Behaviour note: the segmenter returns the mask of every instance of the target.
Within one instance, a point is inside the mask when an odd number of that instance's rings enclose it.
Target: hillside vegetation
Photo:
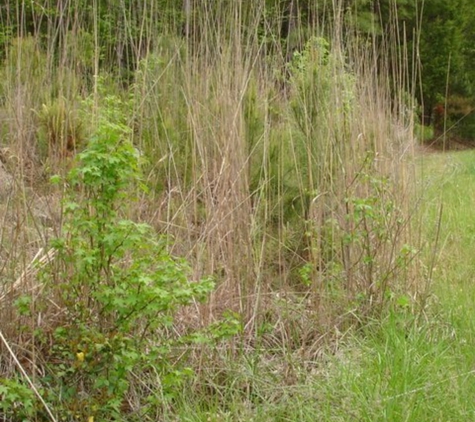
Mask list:
[[[470,420],[475,410],[471,404],[472,329],[465,302],[470,294],[470,226],[459,227],[462,209],[469,222],[470,194],[459,199],[457,183],[470,190],[470,159],[454,154],[446,164],[440,156],[415,157],[422,131],[416,68],[408,69],[408,46],[399,40],[399,19],[386,19],[386,31],[377,38],[357,29],[362,19],[350,9],[303,6],[296,15],[277,2],[221,2],[215,6],[184,1],[179,7],[165,1],[115,4],[95,0],[89,5],[9,4],[2,12],[6,24],[1,35],[0,132],[0,415],[4,420],[67,421],[160,421]]]

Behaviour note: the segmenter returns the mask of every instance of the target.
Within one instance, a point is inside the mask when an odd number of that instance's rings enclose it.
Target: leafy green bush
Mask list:
[[[13,378],[11,379],[0,379],[0,416],[5,418],[9,417],[13,417],[17,420],[24,421],[29,421],[35,410],[34,402],[35,404],[35,393],[18,380]]]
[[[151,407],[160,408],[191,371],[181,365],[175,350],[176,346],[186,346],[193,342],[229,334],[238,329],[238,325],[214,327],[202,334],[192,333],[175,340],[169,333],[177,310],[197,300],[203,300],[214,287],[210,278],[190,283],[188,265],[182,260],[173,258],[167,251],[167,243],[146,224],[140,224],[124,218],[128,201],[133,200],[131,184],[140,185],[140,155],[128,139],[129,128],[125,125],[118,98],[105,98],[104,113],[99,115],[97,127],[86,148],[79,156],[79,165],[68,174],[62,233],[51,243],[57,257],[41,272],[45,287],[42,303],[37,300],[36,309],[46,309],[48,300],[54,300],[62,315],[37,331],[37,339],[43,339],[43,347],[47,347],[47,374],[43,381],[47,399],[53,407],[62,409],[63,414],[82,420],[92,416],[100,420],[119,420],[128,406],[127,395],[131,389],[131,375],[141,380],[136,405],[142,412]],[[155,378],[153,388],[150,384],[149,378]]]

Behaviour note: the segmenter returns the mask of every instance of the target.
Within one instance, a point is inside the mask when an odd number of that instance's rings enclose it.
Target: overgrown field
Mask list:
[[[341,332],[335,329],[331,346],[323,347],[310,360],[288,350],[283,354],[287,358],[276,357],[262,360],[263,352],[258,350],[235,361],[219,365],[232,373],[232,381],[220,390],[216,384],[211,408],[203,407],[203,395],[184,394],[180,420],[197,421],[207,419],[217,421],[251,420],[262,421],[318,420],[333,421],[422,421],[433,420],[448,421],[471,420],[475,415],[475,407],[470,399],[475,389],[474,353],[473,348],[475,331],[473,309],[475,288],[473,282],[474,265],[472,255],[475,244],[473,215],[475,196],[474,151],[465,152],[426,154],[417,157],[420,205],[414,229],[418,231],[423,239],[432,245],[423,261],[436,264],[427,268],[430,285],[424,293],[423,306],[415,312],[404,302],[395,303],[382,315],[367,320],[360,326]],[[274,367],[279,360],[280,369]],[[209,395],[205,403],[209,406]]]
[[[127,21],[115,8],[104,14],[96,4],[90,9],[65,8],[59,15],[45,9],[20,9],[21,19],[2,35],[0,77],[0,153],[0,416],[5,420],[117,421],[444,420],[472,419],[471,271],[473,165],[469,154],[415,156],[418,115],[411,72],[401,64],[407,61],[405,45],[396,45],[397,29],[388,30],[386,42],[379,46],[346,31],[340,18],[307,26],[292,45],[281,40],[282,15],[263,8],[224,2],[222,7],[196,9],[193,17],[166,27],[153,7]]]
[[[197,421],[208,417],[212,420],[307,421],[321,420],[330,421],[422,421],[433,420],[448,421],[471,420],[475,415],[475,407],[470,399],[475,387],[474,323],[473,304],[475,289],[473,282],[474,216],[475,186],[474,169],[475,152],[425,154],[416,157],[418,190],[420,200],[414,227],[424,241],[432,244],[423,260],[426,264],[430,284],[425,291],[420,291],[423,306],[416,311],[403,302],[394,302],[384,314],[367,320],[360,326],[341,332],[335,329],[332,346],[320,349],[319,353],[311,359],[301,359],[298,354],[288,353],[282,369],[270,371],[272,360],[261,361],[262,353],[258,351],[237,363],[224,365],[234,370],[235,383],[228,384],[216,398],[211,411],[196,407],[196,397],[192,395],[179,420]],[[244,379],[252,392],[244,394],[238,387]]]

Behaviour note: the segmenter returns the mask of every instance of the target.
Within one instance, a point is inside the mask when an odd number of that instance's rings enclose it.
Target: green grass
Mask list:
[[[436,258],[429,298],[419,317],[406,314],[401,310],[394,310],[384,319],[365,329],[362,342],[350,346],[359,351],[360,358],[337,366],[347,377],[339,389],[350,403],[356,418],[345,416],[334,409],[326,420],[411,421],[450,421],[471,420],[475,419],[475,405],[471,398],[475,392],[474,351],[475,310],[473,306],[475,295],[473,252],[475,248],[475,152],[471,152],[426,155],[420,158],[420,182],[424,188],[421,209],[421,235],[427,242],[427,256],[435,253]]]
[[[433,233],[440,207],[442,206],[440,226],[440,257],[436,272],[442,289],[446,284],[453,292],[455,286],[460,284],[470,289],[474,266],[473,257],[473,252],[475,244],[475,220],[473,212],[475,204],[475,155],[473,151],[428,156],[425,160],[426,174],[424,178],[428,187],[425,224],[429,234]]]
[[[420,159],[420,182],[425,189],[421,207],[421,234],[427,241],[428,255],[435,253],[436,258],[429,298],[419,317],[405,314],[403,310],[393,309],[385,319],[365,328],[363,340],[352,345],[359,353],[360,359],[350,359],[348,364],[338,364],[338,372],[342,370],[340,392],[351,404],[355,417],[345,416],[337,409],[343,406],[335,406],[326,420],[411,421],[450,421],[471,420],[475,419],[475,405],[471,399],[475,391],[475,375],[473,371],[475,360],[474,340],[475,326],[475,311],[473,306],[475,295],[473,251],[475,247],[475,152],[426,155]],[[339,378],[336,373],[332,383]]]
[[[332,355],[328,351],[314,360],[306,362],[306,373],[295,368],[297,380],[294,385],[287,385],[283,382],[283,373],[268,373],[263,361],[260,368],[242,384],[245,367],[238,370],[234,379],[206,411],[188,403],[182,421],[297,421],[449,421],[472,420],[475,416],[475,404],[471,398],[475,392],[475,378],[472,369],[475,356],[467,330],[448,315],[433,316],[430,322],[413,318],[403,312],[394,312],[381,321],[376,322],[365,329],[365,333],[353,333],[344,338],[337,353]],[[233,388],[233,384],[252,386],[249,390]]]

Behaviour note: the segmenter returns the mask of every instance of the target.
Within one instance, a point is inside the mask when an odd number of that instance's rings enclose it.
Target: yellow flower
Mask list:
[[[80,352],[76,353],[77,360],[80,362],[83,362],[85,357],[85,356],[84,352]],[[88,422],[90,422],[89,420]]]
[[[94,417],[93,416],[89,416],[88,418],[88,422],[94,422]]]

